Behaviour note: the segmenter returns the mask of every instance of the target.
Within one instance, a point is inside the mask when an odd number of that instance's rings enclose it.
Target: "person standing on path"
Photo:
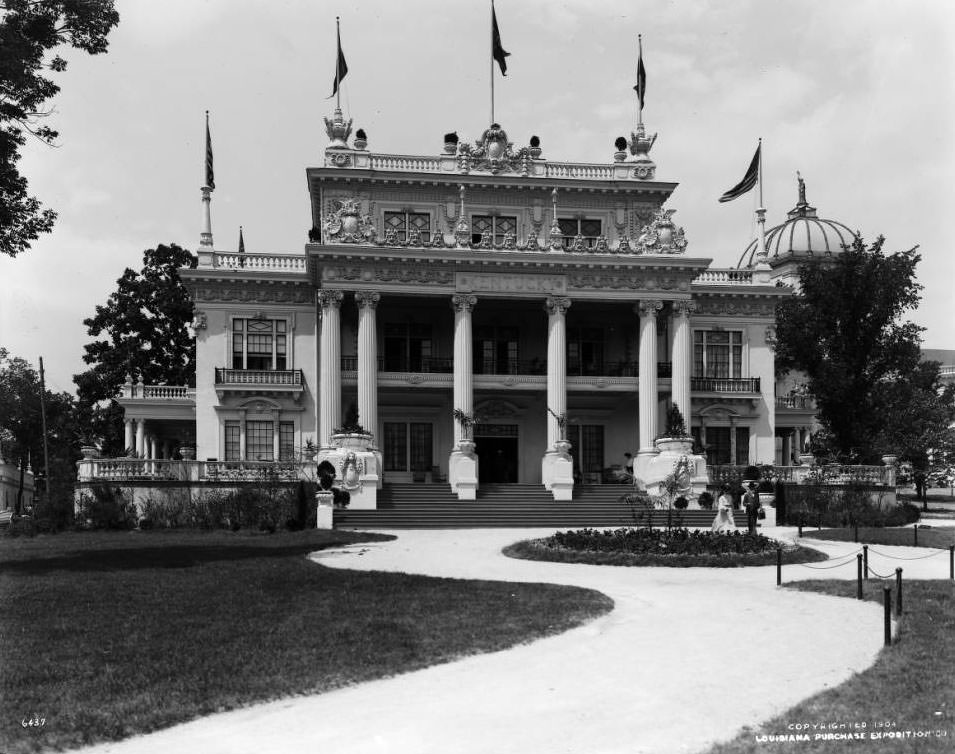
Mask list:
[[[760,507],[759,498],[756,489],[756,485],[751,482],[742,500],[744,509],[746,513],[748,532],[751,534],[756,534],[758,513]]]
[[[721,493],[718,499],[717,510],[717,514],[710,529],[714,532],[732,532],[736,527],[732,511],[732,498],[729,492],[729,486],[725,484],[721,488]]]

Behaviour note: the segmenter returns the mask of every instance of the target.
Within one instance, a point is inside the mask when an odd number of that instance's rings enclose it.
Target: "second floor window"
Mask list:
[[[416,372],[428,370],[432,357],[432,335],[431,326],[427,324],[403,323],[389,323],[385,325],[384,340],[384,352],[383,367],[385,371]]]
[[[558,222],[562,236],[562,243],[565,248],[570,248],[578,235],[583,236],[586,247],[591,248],[595,245],[597,240],[602,234],[602,223],[600,219],[584,218],[559,218]]]
[[[285,320],[249,319],[235,318],[232,325],[232,369],[267,370],[287,370],[287,324]]]
[[[518,346],[518,328],[512,327],[480,326],[475,329],[473,360],[474,374],[520,374],[520,368]]]
[[[395,231],[399,241],[406,243],[409,239],[409,233],[413,228],[418,231],[421,243],[430,243],[431,238],[430,215],[426,213],[403,211],[394,212],[386,211],[384,215],[384,226],[386,231],[390,229]]]
[[[742,378],[742,331],[694,331],[694,376],[712,378]]]
[[[582,327],[568,329],[567,356],[567,373],[573,375],[595,375],[603,373],[604,349],[604,343],[603,332],[601,328]]]
[[[474,215],[471,222],[472,244],[481,244],[484,232],[491,233],[492,242],[497,245],[502,244],[507,233],[511,233],[516,241],[517,221],[516,216],[490,216]]]

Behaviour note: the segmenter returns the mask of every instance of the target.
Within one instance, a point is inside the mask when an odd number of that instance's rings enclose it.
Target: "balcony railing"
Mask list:
[[[287,370],[250,370],[223,368],[217,368],[215,378],[217,385],[266,385],[301,386],[303,382],[303,374],[301,369]]]
[[[524,360],[485,361],[475,363],[473,373],[485,375],[547,375],[547,364],[541,359]],[[579,363],[568,362],[566,372],[567,376],[612,376],[637,377],[639,372],[638,361],[608,361],[604,362]],[[378,371],[383,372],[416,373],[453,373],[453,359],[433,357],[414,361],[406,360],[388,360],[378,357]],[[341,370],[347,372],[355,372],[358,368],[358,359],[354,356],[341,357]],[[669,379],[672,375],[672,362],[657,362],[657,377]]]
[[[776,396],[775,405],[777,409],[804,410],[815,410],[816,406],[814,397],[809,395],[788,395],[786,396]]]
[[[127,399],[159,400],[168,401],[194,401],[196,390],[192,387],[177,385],[149,385],[141,383],[134,383],[130,381],[121,386],[120,391],[117,397]]]
[[[760,378],[727,378],[691,377],[691,390],[702,392],[729,393],[760,393]]]
[[[117,458],[113,459],[89,459],[80,462],[80,481],[105,480],[118,483],[125,482],[212,481],[227,482],[287,482],[314,477],[314,463],[286,461],[273,462],[267,461],[190,461]]]

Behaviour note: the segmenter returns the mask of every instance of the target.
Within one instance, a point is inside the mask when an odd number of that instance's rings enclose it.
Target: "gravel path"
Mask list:
[[[616,601],[613,612],[573,631],[496,653],[477,656],[317,696],[290,699],[212,716],[149,735],[83,750],[129,754],[162,751],[217,753],[310,752],[441,754],[487,753],[654,754],[700,751],[772,716],[870,666],[882,646],[882,610],[880,605],[775,588],[775,566],[733,569],[682,569],[593,566],[512,560],[499,553],[504,544],[552,532],[529,530],[396,531],[396,541],[360,544],[313,554],[312,559],[331,567],[416,573],[437,576],[567,584],[598,589]],[[870,566],[879,573],[891,573],[901,564],[908,578],[947,578],[947,555],[901,562],[883,556],[917,557],[929,554],[923,549],[877,546],[870,548]],[[855,578],[854,543],[806,541],[848,564],[822,570],[826,563],[784,567],[783,581],[812,578]],[[766,534],[789,539],[794,529],[767,529]]]

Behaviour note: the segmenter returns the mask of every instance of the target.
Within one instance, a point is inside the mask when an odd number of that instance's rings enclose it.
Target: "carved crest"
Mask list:
[[[356,198],[350,197],[337,202],[338,207],[323,224],[323,231],[325,242],[350,243],[359,243],[372,240],[375,234],[375,229],[367,215],[362,215],[360,201]]]
[[[515,151],[504,130],[496,123],[485,130],[480,139],[476,141],[474,146],[463,142],[459,147],[459,169],[465,173],[474,170],[488,171],[493,174],[501,172],[518,172],[524,175],[528,175],[530,155],[527,148],[521,148]]]
[[[650,223],[644,227],[637,243],[640,251],[646,254],[684,254],[687,245],[683,228],[675,226],[671,219],[676,210],[670,209],[660,209],[654,215]]]

